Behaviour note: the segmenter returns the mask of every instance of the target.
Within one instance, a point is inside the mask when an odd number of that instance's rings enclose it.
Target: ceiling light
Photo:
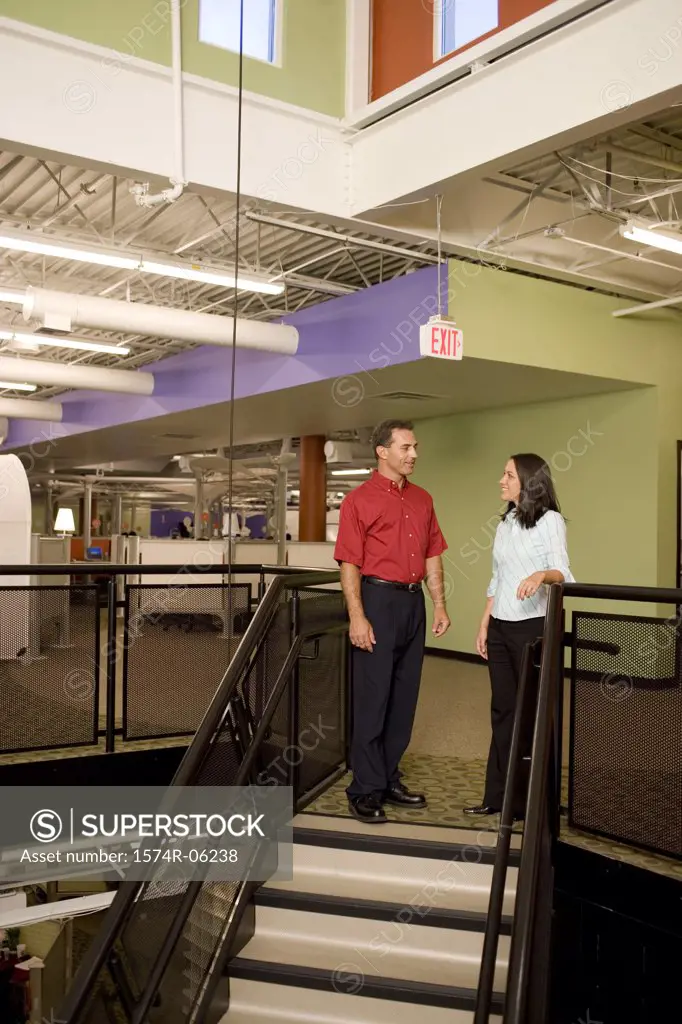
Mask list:
[[[226,274],[221,272],[205,270],[195,264],[185,267],[174,264],[159,263],[143,259],[136,268],[142,272],[231,288],[235,287],[235,278],[233,274]],[[238,276],[238,289],[275,295],[283,292],[284,286],[253,278]]]
[[[25,294],[17,292],[7,291],[0,289],[0,301],[10,303],[24,304]]]
[[[648,245],[677,254],[682,254],[682,236],[675,237],[652,230],[640,227],[635,224],[630,223],[625,226],[621,227],[620,231],[623,237],[633,241]]]
[[[9,341],[15,341],[23,344],[53,347],[119,355],[128,355],[131,351],[127,347],[62,337],[0,330],[0,340]]]
[[[350,468],[352,469],[338,470],[332,470],[330,475],[337,476],[351,476],[366,475],[371,473],[371,469],[363,469],[355,468],[357,469]]]
[[[71,245],[62,245],[44,238],[2,234],[0,238],[0,248],[105,266],[113,268],[217,285],[221,287],[235,288],[235,274],[205,268],[195,263],[169,263],[146,259],[143,255],[124,255],[113,251],[86,249]],[[254,277],[239,275],[236,285],[238,289],[275,295],[284,292],[284,284],[277,284]]]
[[[36,391],[37,385],[25,383],[13,383],[0,381],[0,389],[10,389],[14,390],[31,392]]]
[[[90,263],[124,269],[135,270],[139,263],[139,259],[117,255],[112,253],[97,252],[57,244],[38,238],[32,239],[0,235],[0,247],[15,251],[30,253],[77,261]]]

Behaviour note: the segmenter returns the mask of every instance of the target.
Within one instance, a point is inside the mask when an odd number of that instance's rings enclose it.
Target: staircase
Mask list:
[[[496,833],[391,823],[381,826],[367,826],[352,820],[301,814],[294,821],[294,879],[261,886],[255,897],[255,932],[229,967],[230,1007],[220,1024],[348,1024],[469,1024],[473,1019],[496,840]],[[495,980],[494,1012],[500,1014],[505,986],[521,836],[513,836]]]

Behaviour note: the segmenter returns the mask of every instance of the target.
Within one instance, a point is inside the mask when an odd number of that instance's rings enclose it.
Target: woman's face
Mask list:
[[[511,458],[506,464],[504,470],[500,483],[502,499],[509,502],[517,503],[520,496],[520,483],[514,462]]]

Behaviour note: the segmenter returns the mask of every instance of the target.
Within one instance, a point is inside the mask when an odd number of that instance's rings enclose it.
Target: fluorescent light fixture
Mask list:
[[[136,268],[142,272],[231,288],[235,286],[235,275],[214,271],[205,270],[195,264],[185,267],[174,264],[159,263],[143,259]],[[284,286],[253,278],[238,276],[238,289],[275,295],[283,292]]]
[[[367,475],[371,473],[371,469],[350,468],[352,469],[338,470],[331,470],[331,476],[354,476]]]
[[[27,392],[31,392],[36,391],[37,385],[25,383],[15,383],[0,381],[0,389],[9,389]]]
[[[658,248],[676,254],[682,254],[682,236],[675,237],[663,234],[657,231],[640,227],[635,224],[630,223],[619,229],[623,237],[633,241]]]
[[[106,250],[89,250],[74,246],[58,244],[45,238],[2,234],[0,238],[0,248],[110,267],[118,269],[211,284],[228,288],[235,287],[235,274],[209,269],[195,263],[168,263],[145,259],[142,255],[129,256]],[[284,285],[240,274],[236,281],[236,287],[240,290],[276,295],[284,292]]]
[[[55,531],[60,532],[62,536],[68,532],[75,533],[75,525],[73,509],[61,506],[58,510],[54,526]]]
[[[0,301],[10,303],[23,304],[25,299],[25,293],[13,292],[0,289]]]
[[[59,336],[52,336],[0,330],[0,340],[9,341],[17,341],[22,343],[35,344],[44,346],[121,355],[126,355],[130,353],[130,348],[91,341],[67,338]]]

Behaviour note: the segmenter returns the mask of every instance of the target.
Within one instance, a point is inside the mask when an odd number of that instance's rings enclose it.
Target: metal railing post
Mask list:
[[[523,743],[527,716],[530,712],[531,696],[530,681],[535,670],[534,653],[541,640],[535,640],[524,648],[519,679],[519,685],[510,746],[510,754],[502,806],[498,836],[479,977],[474,1024],[488,1024],[491,1009],[496,965],[512,834],[514,807],[521,761],[524,756]]]
[[[297,657],[291,676],[289,687],[289,752],[298,752],[299,740],[299,681],[300,677],[299,658]],[[294,589],[292,595],[291,646],[295,644],[300,632],[300,596],[299,591]],[[299,764],[298,758],[290,757],[288,764],[289,768],[289,775],[288,782],[293,790],[294,809],[298,798]]]
[[[107,589],[108,606],[107,611],[106,677],[106,714],[105,737],[105,749],[108,754],[115,751],[116,678],[117,654],[117,587],[116,576],[111,576],[108,582]]]

